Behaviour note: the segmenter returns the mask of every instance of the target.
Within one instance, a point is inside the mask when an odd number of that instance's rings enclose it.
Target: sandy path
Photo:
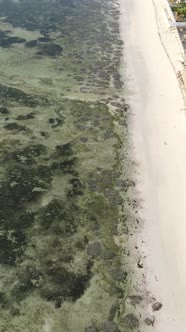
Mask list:
[[[144,242],[142,250],[147,256],[145,263],[146,269],[147,288],[163,303],[163,308],[156,316],[154,331],[163,332],[186,332],[186,326],[186,117],[183,111],[184,103],[177,79],[169,59],[160,41],[152,0],[121,0],[121,15],[122,34],[125,45],[125,59],[127,67],[129,102],[134,115],[132,133],[136,159],[139,163],[138,188],[140,192],[140,198],[144,200],[142,214],[144,221],[144,227],[141,235]],[[158,8],[160,0],[154,0]]]

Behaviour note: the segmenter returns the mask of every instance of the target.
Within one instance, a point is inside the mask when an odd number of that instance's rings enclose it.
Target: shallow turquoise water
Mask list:
[[[0,171],[0,296],[1,313],[0,331],[49,332],[68,332],[125,331],[138,327],[138,320],[122,320],[125,310],[124,299],[128,294],[126,257],[121,255],[120,237],[127,229],[127,219],[128,213],[125,207],[134,183],[129,179],[128,162],[125,154],[127,147],[127,115],[128,109],[122,96],[122,84],[119,72],[122,43],[119,37],[118,17],[119,13],[115,2],[91,0],[71,1],[64,0],[44,1],[0,1],[0,122],[1,126],[0,145],[1,166]]]

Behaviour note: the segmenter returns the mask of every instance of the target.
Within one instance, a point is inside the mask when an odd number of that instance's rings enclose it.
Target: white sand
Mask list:
[[[153,331],[164,332],[186,332],[186,326],[186,120],[183,97],[172,64],[179,70],[182,55],[179,42],[174,31],[168,31],[168,26],[162,6],[163,0],[154,0],[155,9],[151,0],[121,0],[121,27],[123,39],[125,44],[124,51],[124,57],[128,82],[128,99],[133,115],[133,121],[132,136],[136,160],[139,162],[137,180],[137,188],[143,201],[143,207],[141,215],[144,220],[144,226],[139,241],[144,240],[144,244],[141,244],[141,252],[146,254],[145,263],[145,269],[147,288],[157,299],[163,303],[163,307],[156,315],[156,319]],[[157,26],[157,18],[154,13],[156,8],[159,24]],[[160,35],[164,44],[165,49],[160,40]],[[153,330],[149,326],[149,331]]]

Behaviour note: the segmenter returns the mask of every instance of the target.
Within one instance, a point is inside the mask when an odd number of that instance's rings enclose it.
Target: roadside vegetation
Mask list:
[[[175,18],[177,22],[182,22],[186,21],[186,1],[181,1],[171,0],[170,2],[172,10],[174,14]]]

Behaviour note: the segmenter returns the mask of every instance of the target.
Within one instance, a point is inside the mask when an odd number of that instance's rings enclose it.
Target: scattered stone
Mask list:
[[[96,241],[88,245],[87,250],[87,254],[93,257],[96,257],[100,255],[102,250],[100,242]]]
[[[30,40],[32,41],[27,41],[25,44],[26,47],[31,48],[37,46],[37,40]]]
[[[94,323],[88,327],[85,328],[84,332],[98,332],[98,331]]]
[[[130,303],[133,307],[134,306],[137,304],[140,304],[142,300],[142,297],[138,295],[134,295],[129,297]]]
[[[155,318],[153,317],[148,317],[143,321],[147,324],[146,325],[150,326],[151,324],[153,327],[155,320]]]
[[[127,276],[127,272],[123,271],[119,266],[117,269],[116,267],[113,271],[112,269],[112,277],[117,281],[123,281],[125,280]]]
[[[156,302],[156,303],[152,305],[152,307],[153,311],[159,311],[162,307],[163,306],[160,302]]]
[[[122,204],[122,198],[116,190],[108,189],[110,190],[107,190],[104,192],[105,196],[109,199],[110,203],[115,206],[115,205],[119,205]]]
[[[4,128],[8,130],[12,130],[25,131],[26,129],[26,127],[18,124],[16,123],[10,123],[4,126]]]
[[[119,107],[117,108],[121,107],[121,104],[118,102],[113,102],[115,101],[109,103],[111,104],[111,105],[115,107]]]
[[[7,48],[13,45],[13,44],[22,43],[26,42],[26,40],[22,38],[16,37],[9,37],[8,34],[5,38],[1,38],[0,42],[0,46],[3,47]]]
[[[61,298],[57,298],[59,299],[56,299],[55,304],[54,304],[56,309],[62,308],[61,307],[63,300]]]
[[[48,122],[52,124],[55,123],[55,119],[54,118],[50,118],[49,117]]]
[[[116,181],[116,185],[120,187],[121,187],[126,190],[130,187],[134,187],[135,186],[135,182],[131,180],[127,180],[129,179],[125,180],[117,179]]]
[[[39,55],[44,56],[54,57],[57,57],[61,55],[63,51],[63,47],[61,45],[49,43],[47,44],[42,44],[38,45],[39,51],[35,54]]]
[[[33,112],[30,113],[25,115],[20,115],[15,119],[18,120],[27,120],[35,118],[35,116]]]
[[[109,321],[113,321],[117,314],[119,310],[120,305],[118,299],[111,307],[108,318]]]
[[[127,124],[125,120],[124,121],[120,120],[119,120],[118,124],[122,126],[126,126]]]
[[[125,315],[122,321],[123,321],[124,327],[128,328],[133,329],[139,326],[139,319],[134,316],[134,315],[130,313],[130,314]]]
[[[109,250],[105,250],[102,255],[103,259],[105,260],[109,260],[114,258],[115,257],[115,253],[113,253],[113,252]]]
[[[41,136],[48,138],[50,135],[46,132],[41,131],[41,133],[40,131]]]
[[[106,332],[119,332],[119,330],[116,324],[117,323],[115,323],[111,321],[105,321],[103,324],[103,331]]]
[[[83,131],[87,128],[83,125],[78,125],[77,128],[78,129],[82,131]]]
[[[143,268],[144,267],[142,261],[140,260],[139,259],[137,264],[138,268]]]
[[[126,113],[129,109],[129,106],[126,104],[125,103],[124,110]]]
[[[94,120],[96,121],[92,121],[91,124],[91,125],[95,127],[99,126],[99,124],[100,124],[98,120]]]
[[[0,107],[0,113],[4,115],[6,115],[10,113],[8,109],[9,108],[4,107]]]
[[[83,82],[85,80],[84,77],[78,76],[74,76],[74,79],[78,81],[79,82]]]
[[[90,93],[90,89],[85,87],[81,87],[80,90],[81,93]]]
[[[49,42],[52,40],[48,37],[42,37],[38,38],[38,41],[44,43],[45,42]]]
[[[88,138],[84,137],[80,137],[80,140],[84,143],[86,143],[88,140]]]

